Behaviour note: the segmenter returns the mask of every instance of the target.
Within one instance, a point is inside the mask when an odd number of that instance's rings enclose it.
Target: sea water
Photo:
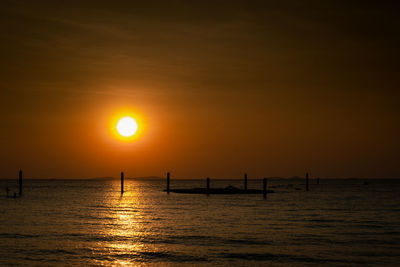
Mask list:
[[[172,266],[192,265],[241,266],[400,266],[400,180],[365,180],[353,179],[321,180],[319,185],[311,179],[309,192],[304,191],[304,180],[268,179],[268,188],[275,191],[263,199],[262,195],[188,195],[163,192],[165,180],[145,180],[125,179],[126,192],[121,196],[119,179],[65,180],[24,180],[23,196],[19,198],[6,198],[6,187],[10,187],[10,195],[18,190],[17,179],[11,180],[0,180],[0,236],[0,265],[69,266],[73,265],[106,266],[134,265],[153,266],[165,265]],[[205,187],[205,180],[172,180],[171,188]],[[211,180],[211,187],[223,187],[231,185],[243,188],[243,180]],[[248,187],[262,189],[262,180],[249,180]]]

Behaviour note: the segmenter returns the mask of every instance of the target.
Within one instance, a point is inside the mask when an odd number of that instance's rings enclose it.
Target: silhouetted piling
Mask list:
[[[19,196],[22,196],[22,170],[20,170],[19,173]]]
[[[124,192],[124,174],[125,173],[121,172],[121,196]]]
[[[167,189],[166,187],[167,191],[166,189],[168,195],[170,192],[170,174],[171,173],[167,172]]]
[[[317,178],[317,185],[319,185],[320,180],[321,179]]]
[[[207,195],[209,195],[210,191],[210,179],[208,176],[206,180],[207,191]]]
[[[263,197],[266,198],[267,196],[267,178],[264,178],[263,181]]]
[[[244,176],[244,190],[247,191],[247,173],[245,173]]]
[[[306,173],[306,191],[309,191],[309,175],[310,174]]]

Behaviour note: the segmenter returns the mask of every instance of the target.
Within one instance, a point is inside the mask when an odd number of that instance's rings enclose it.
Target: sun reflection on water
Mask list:
[[[107,205],[111,208],[108,215],[111,219],[104,234],[110,242],[104,242],[103,246],[104,250],[108,255],[104,255],[105,257],[112,256],[114,265],[118,266],[131,265],[134,261],[136,266],[139,261],[141,252],[148,251],[149,249],[148,245],[142,242],[145,238],[144,220],[139,197],[139,192],[135,191],[136,186],[134,181],[126,181],[126,191],[122,196],[116,191],[110,192],[106,199]],[[113,185],[114,188],[118,188],[117,184],[117,180]]]

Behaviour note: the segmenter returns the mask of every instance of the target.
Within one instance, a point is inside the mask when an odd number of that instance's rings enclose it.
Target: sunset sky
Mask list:
[[[15,178],[21,167],[28,178],[80,178],[118,176],[123,169],[128,177],[163,176],[169,170],[175,178],[239,178],[247,171],[249,178],[302,176],[309,171],[312,177],[377,177],[400,178],[400,119],[400,27],[399,4],[386,1],[304,1],[287,0],[283,1],[1,1],[0,12],[0,59],[0,178]],[[110,134],[110,120],[127,110],[138,117],[142,131],[136,139],[129,142],[123,141]]]

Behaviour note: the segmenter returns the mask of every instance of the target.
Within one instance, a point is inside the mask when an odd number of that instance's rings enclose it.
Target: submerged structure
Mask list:
[[[233,186],[227,186],[229,187],[221,188],[202,188],[182,189],[170,189],[169,191],[174,193],[193,194],[262,194],[265,192],[264,190],[256,189],[246,189],[248,190],[238,188]],[[266,194],[267,193],[274,193],[274,191],[272,190],[266,190]],[[168,190],[164,190],[165,193]]]
[[[190,194],[204,194],[208,195],[213,194],[263,194],[264,198],[266,198],[267,193],[274,193],[274,190],[267,190],[267,180],[265,177],[263,180],[263,189],[247,189],[247,173],[244,174],[244,188],[242,189],[232,186],[231,185],[224,188],[210,188],[210,179],[208,176],[206,179],[206,188],[179,189],[170,189],[170,174],[168,171],[167,176],[167,182],[166,189],[162,191],[169,193],[171,192],[175,193]]]

